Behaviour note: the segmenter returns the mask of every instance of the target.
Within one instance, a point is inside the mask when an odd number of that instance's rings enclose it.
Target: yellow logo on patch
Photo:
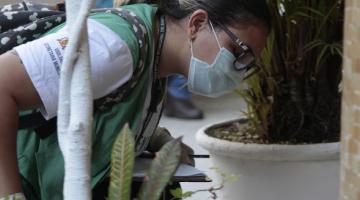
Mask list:
[[[68,39],[66,36],[65,38],[59,39],[57,40],[62,48],[64,50],[68,44]]]

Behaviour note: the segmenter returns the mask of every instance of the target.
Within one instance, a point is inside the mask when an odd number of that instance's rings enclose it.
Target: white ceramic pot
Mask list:
[[[237,121],[227,122],[205,127],[201,129],[197,132],[196,138],[199,145],[209,151],[214,165],[227,174],[233,174],[239,176],[239,180],[234,183],[225,184],[224,188],[219,195],[221,200],[338,200],[339,194],[339,177],[340,167],[339,156],[340,152],[339,143],[335,143],[304,145],[272,145],[246,144],[227,141],[210,137],[206,134],[206,130],[212,127],[219,126]]]

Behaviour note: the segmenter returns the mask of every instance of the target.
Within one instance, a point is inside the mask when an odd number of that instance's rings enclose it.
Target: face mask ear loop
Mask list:
[[[214,34],[216,40],[218,44],[220,50],[222,47],[222,46],[217,35],[213,25],[211,21],[209,20],[210,25]]]
[[[193,57],[194,56],[193,47],[193,42],[194,41],[190,40],[190,44],[191,56]]]

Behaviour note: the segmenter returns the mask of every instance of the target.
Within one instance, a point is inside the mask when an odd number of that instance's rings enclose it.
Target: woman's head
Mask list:
[[[244,53],[244,49],[248,48],[248,52],[255,56],[259,56],[266,43],[266,38],[270,30],[271,24],[271,17],[265,0],[160,0],[160,11],[169,17],[171,23],[176,25],[170,27],[177,30],[173,32],[169,32],[173,34],[169,42],[176,43],[171,46],[183,60],[177,62],[182,64],[182,73],[188,76],[189,68],[189,64],[196,58],[209,64],[214,64],[215,60],[218,56],[219,52],[222,47],[229,51],[234,56],[234,60]]]
[[[179,20],[184,18],[190,15],[195,11],[201,9],[206,11],[209,16],[209,20],[228,26],[228,25],[241,24],[260,24],[264,25],[269,30],[271,26],[271,18],[265,0],[160,0],[160,9],[167,15]]]
[[[218,33],[221,40],[225,47],[229,48],[234,54],[238,53],[235,44],[234,46],[223,30],[218,25],[220,24],[227,27],[238,36],[238,38],[247,44],[251,49],[255,55],[259,55],[265,44],[266,37],[271,27],[271,17],[267,5],[266,0],[160,0],[158,3],[162,12],[174,20],[187,22],[187,32],[188,40],[194,42],[195,53],[199,54],[198,57],[203,59],[211,64],[212,59],[211,52],[207,52],[211,56],[202,55],[203,54],[201,50],[198,51],[199,45],[203,48],[207,48],[216,52],[217,48],[211,48],[210,44],[215,44],[213,35],[209,25],[209,21],[213,22],[213,24]],[[202,41],[209,45],[201,44]],[[202,38],[199,35],[207,36]],[[211,42],[206,42],[208,40]]]

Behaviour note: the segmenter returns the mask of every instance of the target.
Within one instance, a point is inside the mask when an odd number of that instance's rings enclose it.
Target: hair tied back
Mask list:
[[[151,4],[159,2],[156,0],[113,0],[113,4],[114,8],[117,8],[123,5],[126,5],[140,3],[147,3]]]

